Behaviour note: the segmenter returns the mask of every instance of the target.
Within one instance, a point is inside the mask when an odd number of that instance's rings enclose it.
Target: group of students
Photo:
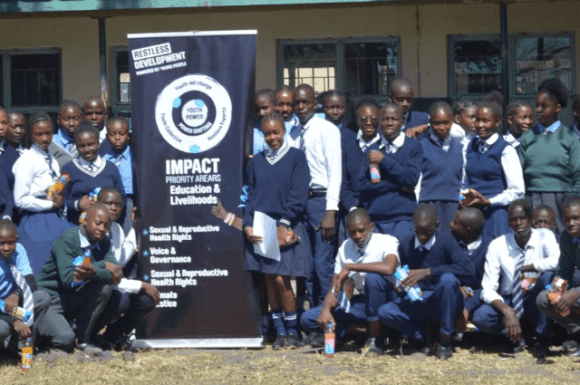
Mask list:
[[[18,347],[25,338],[31,337],[37,348],[72,350],[75,345],[89,354],[101,354],[103,349],[138,348],[130,337],[133,330],[159,304],[159,292],[154,286],[134,279],[137,241],[133,226],[135,218],[132,153],[128,120],[121,117],[108,118],[107,110],[101,98],[91,97],[82,106],[67,99],[59,107],[55,128],[52,118],[47,113],[34,113],[26,120],[22,113],[0,109],[0,252],[0,298],[4,306],[0,316],[0,340],[7,349]],[[30,315],[24,318],[13,316],[16,307],[21,307]]]
[[[323,332],[330,323],[340,339],[359,322],[367,322],[367,345],[372,353],[383,353],[385,332],[396,331],[417,346],[443,359],[452,356],[451,341],[469,328],[508,335],[516,352],[526,347],[519,321],[526,318],[534,328],[535,353],[545,358],[554,320],[564,325],[571,335],[566,344],[577,356],[578,320],[580,280],[572,280],[580,253],[574,245],[578,240],[580,215],[580,96],[572,101],[576,123],[570,128],[562,124],[558,116],[568,103],[568,91],[561,81],[549,78],[540,84],[534,108],[522,102],[511,102],[506,111],[508,126],[504,136],[499,132],[503,117],[500,93],[491,93],[478,103],[460,99],[453,107],[444,102],[433,103],[428,113],[412,110],[414,91],[410,82],[401,78],[391,84],[388,103],[382,106],[372,97],[362,97],[354,110],[356,128],[343,124],[349,99],[340,91],[328,91],[317,98],[311,85],[257,91],[255,101],[258,120],[253,132],[253,154],[246,171],[248,191],[241,228],[247,237],[245,266],[262,284],[262,331],[265,336],[274,328],[273,348],[322,344]],[[253,245],[263,241],[253,230],[254,212],[264,213],[276,220],[281,256],[280,262],[256,254]],[[569,288],[554,305],[547,298],[545,287],[557,276],[568,280]],[[308,312],[301,309],[289,281],[296,276],[299,290],[304,282],[310,305]],[[419,285],[423,299],[413,300],[405,290]],[[408,276],[400,281],[392,274],[407,264]],[[302,339],[300,329],[309,335]],[[562,317],[571,306],[572,313]],[[323,113],[316,113],[319,103]]]

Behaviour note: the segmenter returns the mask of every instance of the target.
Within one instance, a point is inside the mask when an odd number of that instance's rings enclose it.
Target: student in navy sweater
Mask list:
[[[120,193],[123,200],[123,207],[126,207],[126,196],[120,173],[116,166],[111,162],[104,159],[98,155],[99,139],[99,133],[89,122],[82,122],[75,132],[75,141],[77,149],[79,153],[79,158],[73,160],[65,165],[62,169],[63,172],[67,172],[71,177],[71,181],[66,185],[65,200],[65,204],[67,208],[67,218],[72,226],[78,225],[81,212],[85,211],[95,202],[89,199],[89,193],[98,187],[114,186]]]
[[[248,167],[248,197],[244,211],[243,227],[248,243],[246,250],[245,270],[261,272],[265,274],[268,299],[271,310],[271,317],[278,336],[273,344],[273,350],[285,346],[296,347],[298,343],[298,322],[295,297],[290,282],[290,277],[300,277],[309,278],[312,273],[312,260],[309,240],[304,221],[304,213],[308,197],[308,190],[310,175],[306,158],[303,152],[288,145],[284,140],[285,131],[284,120],[280,114],[267,114],[262,121],[262,129],[267,147],[253,158]],[[263,238],[253,234],[254,212],[261,212],[276,220],[279,244],[282,249],[280,262],[254,253],[253,244],[259,244]],[[301,240],[288,246],[286,236],[288,228],[292,228]]]
[[[368,151],[367,157],[363,159],[359,173],[360,205],[368,211],[378,232],[392,235],[399,239],[413,233],[412,218],[413,212],[417,206],[414,188],[419,179],[420,169],[423,154],[420,143],[416,140],[405,136],[401,131],[403,116],[402,110],[395,104],[389,103],[380,110],[380,121],[383,137],[379,145],[379,150]],[[378,164],[381,180],[376,184],[371,182],[369,170],[369,164]]]
[[[389,95],[390,102],[399,106],[403,113],[403,123],[401,129],[408,136],[414,138],[419,138],[429,130],[429,116],[426,112],[411,111],[414,101],[414,90],[411,84],[407,79],[399,78],[394,81],[391,85]]]
[[[12,192],[14,188],[15,179],[14,174],[12,170],[14,164],[21,154],[5,142],[5,136],[7,132],[9,124],[9,117],[6,111],[0,106],[0,159],[3,164],[3,170],[10,189]]]
[[[342,133],[347,128],[343,120],[347,111],[347,106],[348,102],[345,94],[340,91],[336,90],[331,90],[322,94],[320,98],[326,120],[327,120],[336,125]]]
[[[400,255],[401,265],[409,265],[409,276],[400,283],[405,287],[411,287],[418,285],[422,291],[422,300],[411,301],[408,296],[398,298],[380,307],[378,313],[382,322],[418,342],[424,341],[424,330],[434,321],[440,325],[440,341],[434,353],[439,358],[449,358],[452,354],[449,340],[455,329],[455,321],[463,309],[464,301],[460,286],[472,283],[474,279],[474,266],[449,233],[437,232],[439,224],[434,206],[422,203],[413,214],[415,234],[402,239],[400,243]]]
[[[346,215],[359,206],[359,175],[364,158],[370,149],[378,150],[381,138],[378,132],[379,110],[378,104],[374,98],[365,98],[359,102],[359,104],[356,109],[357,123],[359,129],[357,134],[349,130],[343,130],[341,133],[342,157],[342,182],[340,196],[340,218],[338,234],[339,246],[348,238],[348,232],[346,226]]]
[[[462,148],[459,142],[451,139],[450,132],[453,121],[451,106],[444,102],[439,102],[432,105],[429,112],[432,131],[428,136],[420,140],[423,152],[421,185],[419,197],[419,202],[432,204],[436,208],[438,217],[444,225],[439,231],[449,231],[447,224],[452,221],[459,206],[459,196],[464,170],[464,162]]]
[[[516,150],[505,141],[497,132],[502,120],[501,106],[495,102],[486,101],[478,107],[476,114],[476,128],[478,137],[473,139],[466,147],[465,186],[470,189],[462,194],[466,197],[460,202],[463,207],[477,207],[481,209],[486,219],[484,233],[493,239],[509,232],[507,217],[507,207],[512,202],[523,197],[525,189],[522,168]]]

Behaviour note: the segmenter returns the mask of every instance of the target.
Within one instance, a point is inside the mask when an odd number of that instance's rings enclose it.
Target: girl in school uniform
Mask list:
[[[447,225],[452,222],[459,205],[459,198],[464,168],[463,148],[460,142],[452,139],[450,133],[453,120],[451,106],[444,102],[439,102],[432,105],[429,112],[430,118],[431,133],[420,141],[423,151],[423,158],[421,168],[421,178],[419,202],[432,204],[436,208],[441,231],[449,232],[451,228]]]
[[[79,157],[66,164],[62,169],[63,172],[67,172],[71,177],[71,181],[67,184],[65,196],[65,204],[67,208],[67,218],[72,226],[78,226],[81,212],[86,211],[94,201],[89,198],[89,194],[96,188],[100,188],[108,186],[113,186],[121,193],[124,208],[126,205],[126,196],[121,177],[118,169],[113,162],[107,161],[98,155],[99,139],[99,132],[89,123],[84,120],[76,130],[74,134],[75,142]]]
[[[483,233],[493,239],[510,232],[507,209],[510,203],[523,197],[525,189],[522,170],[516,150],[505,141],[497,132],[502,120],[501,106],[498,102],[485,101],[477,108],[475,125],[477,136],[466,146],[465,187],[469,189],[463,192],[464,199],[460,202],[463,207],[479,207],[484,214],[485,222]]]
[[[538,124],[521,136],[519,151],[524,174],[527,199],[531,202],[534,210],[542,204],[551,207],[556,214],[556,220],[559,234],[565,229],[561,214],[561,204],[569,195],[580,195],[580,142],[574,132],[560,122],[558,115],[568,102],[568,90],[562,82],[556,79],[547,79],[540,84],[536,100],[535,113]]]
[[[472,101],[459,99],[454,103],[453,112],[453,122],[450,133],[451,137],[459,141],[463,145],[469,143],[475,136],[475,115],[477,107]]]
[[[255,93],[256,120],[257,119],[253,129],[253,156],[264,150],[265,141],[264,136],[261,130],[260,125],[261,120],[264,116],[275,112],[276,102],[276,97],[274,91],[270,89],[261,89]]]
[[[277,336],[272,348],[277,349],[284,346],[294,347],[298,345],[298,322],[295,297],[290,282],[290,276],[309,278],[312,272],[312,260],[304,219],[304,211],[307,204],[310,175],[306,158],[303,152],[289,146],[284,140],[284,119],[280,114],[267,114],[262,121],[262,128],[267,146],[264,151],[254,156],[248,167],[248,199],[245,207],[243,225],[248,244],[246,251],[245,266],[246,270],[264,273],[266,282],[268,300],[271,310],[271,316]],[[262,238],[253,234],[254,212],[261,212],[276,220],[278,237],[281,247],[281,260],[277,261],[255,254],[253,245],[261,242]],[[287,228],[292,228],[300,240],[285,248]]]
[[[521,136],[531,128],[533,124],[533,118],[532,109],[528,104],[517,101],[508,104],[506,113],[509,126],[508,132],[503,136],[504,140],[517,149],[520,143]]]
[[[20,223],[18,229],[19,241],[27,251],[32,269],[35,275],[40,272],[50,253],[53,243],[59,236],[70,228],[63,209],[63,195],[54,194],[52,199],[47,199],[47,189],[53,184],[60,174],[58,163],[48,151],[48,147],[52,141],[53,127],[51,119],[46,113],[39,113],[31,116],[28,122],[29,134],[32,144],[31,149],[25,150],[13,166],[13,171],[15,176],[14,197],[15,204],[20,210]]]

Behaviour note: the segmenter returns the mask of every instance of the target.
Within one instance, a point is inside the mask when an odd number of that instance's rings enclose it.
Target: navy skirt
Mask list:
[[[493,239],[511,232],[508,221],[508,206],[487,206],[481,209],[485,218],[485,222],[483,230],[483,234],[484,234]]]
[[[53,242],[57,240],[61,234],[72,228],[66,218],[66,216],[55,210],[38,212],[23,211],[18,228],[19,241],[26,250],[30,263],[32,269],[35,276],[39,274],[43,266],[51,253]]]
[[[300,237],[300,241],[289,247],[280,251],[281,257],[279,262],[254,253],[254,246],[250,242],[246,241],[245,263],[245,269],[249,271],[256,271],[268,274],[296,277],[311,278],[313,269],[313,261],[308,234],[304,222],[298,222],[293,229],[296,234]]]

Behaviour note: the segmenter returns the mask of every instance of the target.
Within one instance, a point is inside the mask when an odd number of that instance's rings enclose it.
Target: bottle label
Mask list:
[[[327,334],[325,338],[325,349],[324,353],[327,354],[334,354],[335,346],[335,335],[333,334]]]
[[[22,358],[22,370],[24,371],[29,371],[32,365],[33,356],[32,352],[26,352],[28,353],[23,353]]]

